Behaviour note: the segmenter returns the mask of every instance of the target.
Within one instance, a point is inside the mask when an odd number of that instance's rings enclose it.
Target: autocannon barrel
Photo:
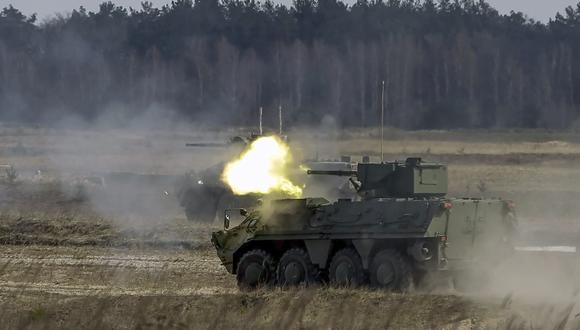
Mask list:
[[[355,176],[357,175],[357,171],[349,171],[337,170],[333,171],[329,170],[309,170],[308,169],[307,174],[312,175],[321,175],[342,176]]]
[[[226,147],[229,145],[225,143],[216,143],[208,142],[206,143],[186,143],[186,147],[216,147],[214,148]]]

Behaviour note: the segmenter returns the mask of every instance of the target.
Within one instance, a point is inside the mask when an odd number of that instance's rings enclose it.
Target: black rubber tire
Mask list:
[[[187,219],[192,222],[201,223],[213,223],[216,217],[219,201],[213,195],[209,194],[206,195],[193,189],[185,193],[184,198],[181,203],[184,207]]]
[[[344,248],[335,253],[330,264],[329,271],[329,280],[331,285],[341,287],[358,287],[366,283],[366,277],[360,256],[354,248]]]
[[[275,278],[275,263],[273,258],[270,254],[263,250],[256,249],[245,253],[238,263],[237,267],[236,276],[239,288],[245,290],[258,288],[259,287],[273,285]]]
[[[318,268],[311,262],[310,257],[304,249],[298,248],[292,248],[285,252],[278,263],[277,272],[277,283],[281,286],[286,287],[291,286],[310,285],[316,283],[318,279]]]
[[[399,292],[406,292],[411,290],[413,282],[411,265],[405,257],[398,251],[390,249],[386,249],[377,253],[373,258],[369,268],[369,277],[371,285],[374,288],[384,289]]]

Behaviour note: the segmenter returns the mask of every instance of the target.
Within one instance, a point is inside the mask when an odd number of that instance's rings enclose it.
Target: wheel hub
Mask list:
[[[263,266],[257,263],[251,263],[251,264],[247,266],[244,275],[244,277],[247,283],[251,285],[255,285],[259,283],[262,278],[263,274],[264,268]]]
[[[387,286],[391,284],[395,279],[395,275],[393,266],[389,263],[383,263],[377,268],[376,273],[377,282],[382,286]]]
[[[286,266],[284,270],[284,275],[286,283],[289,284],[295,285],[301,283],[304,279],[304,274],[305,272],[303,267],[300,263],[296,262],[291,262],[286,265]]]
[[[344,261],[337,265],[335,277],[338,284],[344,285],[348,285],[352,282],[353,276],[353,264],[352,266],[350,262]]]

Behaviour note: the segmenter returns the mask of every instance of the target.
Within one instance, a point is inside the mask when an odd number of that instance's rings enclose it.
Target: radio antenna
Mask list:
[[[263,134],[263,128],[262,124],[263,120],[263,107],[260,107],[259,110],[259,135],[262,136]]]
[[[283,106],[279,105],[279,135],[282,136],[283,127],[282,112],[282,107]]]
[[[381,104],[381,126],[380,131],[381,129],[380,136],[381,140],[380,143],[381,159],[381,163],[384,163],[384,151],[383,147],[384,139],[384,108],[385,86],[385,82],[383,79],[382,83]]]

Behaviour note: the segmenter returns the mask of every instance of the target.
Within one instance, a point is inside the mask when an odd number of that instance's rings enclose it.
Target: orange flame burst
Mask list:
[[[253,193],[266,194],[277,192],[285,194],[294,197],[300,197],[302,194],[302,188],[294,184],[287,176],[288,168],[292,161],[290,150],[287,144],[275,136],[268,136],[259,138],[253,142],[241,155],[239,158],[227,164],[222,175],[222,180],[229,185],[233,192],[237,195],[245,195]]]

